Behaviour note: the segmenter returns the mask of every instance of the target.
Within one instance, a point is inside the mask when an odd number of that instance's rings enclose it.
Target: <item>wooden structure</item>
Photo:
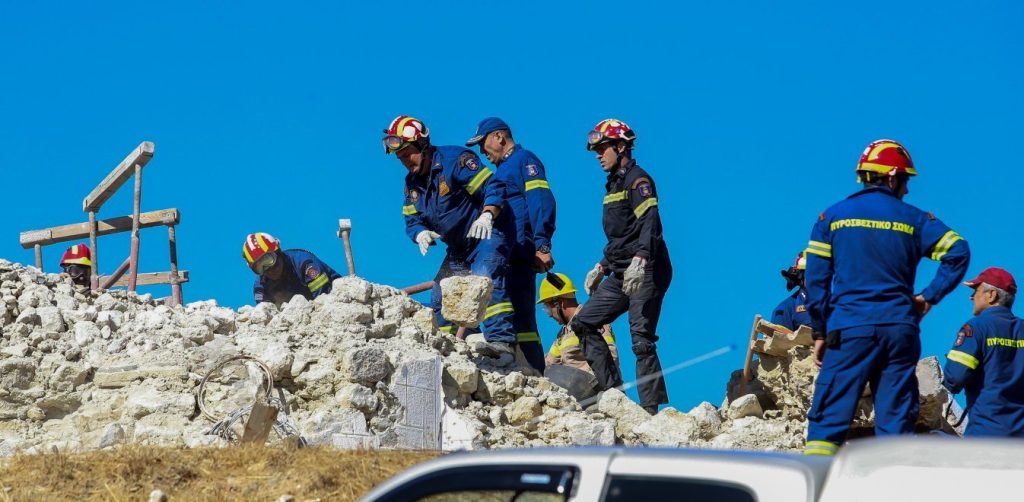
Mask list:
[[[155,146],[152,142],[144,141],[113,169],[83,200],[83,211],[88,212],[88,221],[38,230],[25,231],[20,234],[20,243],[24,249],[34,248],[36,267],[43,271],[42,247],[88,237],[93,262],[91,288],[107,289],[113,286],[126,286],[129,291],[135,291],[138,285],[169,284],[172,289],[172,302],[176,305],[182,302],[181,284],[189,281],[189,272],[178,270],[175,227],[180,221],[180,212],[174,208],[142,213],[141,208],[142,184],[142,169],[153,157]],[[170,262],[170,271],[140,274],[138,268],[141,228],[166,226],[168,231]],[[99,276],[99,252],[97,242],[98,236],[131,231],[131,241],[129,255],[110,276]],[[97,220],[97,214],[101,207],[134,175],[133,211],[131,215],[101,220]]]

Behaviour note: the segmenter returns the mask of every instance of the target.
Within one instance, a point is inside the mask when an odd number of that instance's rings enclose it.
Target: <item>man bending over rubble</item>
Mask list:
[[[333,283],[340,275],[310,252],[300,249],[281,250],[280,242],[270,234],[260,232],[248,235],[243,245],[243,256],[252,271],[258,275],[253,290],[255,303],[271,302],[278,306],[289,301],[296,295],[300,295],[310,300],[322,294],[329,293]]]
[[[538,304],[542,304],[546,313],[562,327],[545,358],[546,366],[544,375],[555,383],[567,390],[579,401],[595,395],[600,390],[594,373],[580,347],[580,340],[570,327],[570,322],[583,308],[577,301],[575,286],[566,274],[558,273],[563,283],[561,288],[555,287],[547,277],[541,282]],[[619,362],[614,335],[609,324],[601,328],[601,333],[608,346],[617,372]]]
[[[864,188],[821,213],[812,230],[807,250],[807,307],[812,320],[815,362],[821,366],[808,415],[806,454],[834,455],[847,436],[856,407],[865,385],[870,384],[874,398],[876,435],[912,434],[919,410],[919,390],[915,371],[920,355],[919,321],[929,310],[956,287],[969,265],[970,252],[966,241],[931,214],[903,202],[910,178],[917,174],[909,153],[897,141],[879,140],[867,145],[855,170]],[[941,263],[935,277],[925,289],[914,295],[916,268],[924,256]]]
[[[947,355],[943,384],[953,395],[965,389],[968,420],[964,436],[987,436],[1024,437],[1024,320],[1011,312],[1017,290],[1017,286],[1012,275],[1004,269],[992,267],[985,270],[976,278],[963,284],[973,289],[971,296],[975,316],[961,327],[952,348]]]
[[[452,275],[471,274],[490,278],[493,286],[492,297],[481,325],[486,343],[478,349],[482,355],[499,358],[503,355],[515,356],[517,337],[513,324],[514,308],[506,286],[509,259],[515,234],[514,221],[503,211],[506,195],[504,186],[471,150],[458,146],[433,146],[430,142],[428,128],[418,119],[404,115],[395,118],[384,132],[383,142],[386,154],[395,154],[406,169],[403,212],[407,234],[424,256],[438,238],[447,245],[447,253],[435,279],[431,302],[441,330],[451,331],[454,327],[441,316],[441,279]]]

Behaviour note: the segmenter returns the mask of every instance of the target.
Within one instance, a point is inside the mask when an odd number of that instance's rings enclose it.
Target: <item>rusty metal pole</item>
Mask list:
[[[108,289],[114,286],[117,281],[128,271],[130,264],[130,258],[126,258],[118,268],[100,284],[100,289]]]
[[[402,289],[403,292],[409,295],[415,294],[426,291],[432,289],[434,285],[434,281],[428,281],[403,288]]]
[[[90,243],[92,267],[91,268],[91,281],[90,279],[91,289],[95,290],[99,288],[99,267],[98,256],[97,235],[98,225],[97,227],[96,211],[92,209],[89,213]]]
[[[42,246],[39,244],[35,244],[34,247],[36,268],[41,272],[43,272],[42,250]]]
[[[182,305],[182,292],[181,283],[179,283],[176,243],[176,233],[174,225],[168,225],[169,252],[170,258],[170,276],[172,293],[173,305]]]
[[[130,269],[128,281],[128,290],[132,292],[136,291],[138,268],[138,264],[140,241],[139,231],[140,227],[141,199],[142,187],[142,165],[137,163],[134,167],[135,172],[134,199],[131,241],[131,249],[129,258],[130,262]]]
[[[339,226],[337,234],[343,241],[344,248],[349,274],[349,276],[355,276],[356,272],[350,238],[352,226],[350,219],[339,219]]]

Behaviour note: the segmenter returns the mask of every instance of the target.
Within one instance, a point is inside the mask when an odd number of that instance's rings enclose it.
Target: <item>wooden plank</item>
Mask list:
[[[142,273],[137,275],[137,285],[148,285],[171,284],[171,272],[154,272],[152,273]],[[183,283],[190,282],[189,271],[178,271],[178,282]],[[127,286],[129,277],[122,277],[109,287],[120,286]],[[110,276],[100,276],[100,283],[102,283]]]
[[[23,248],[28,249],[37,244],[46,245],[86,238],[89,234],[89,222],[85,222],[23,232],[20,235],[20,242]],[[164,225],[175,225],[180,223],[180,212],[176,208],[140,213],[140,228],[146,228]],[[98,235],[104,235],[123,232],[132,231],[132,216],[122,216],[98,221]]]
[[[153,156],[155,149],[154,142],[144,141],[115,167],[107,176],[83,201],[83,211],[97,211],[135,172],[135,165],[145,166]]]
[[[245,444],[253,444],[264,445],[272,429],[279,411],[277,408],[269,404],[264,392],[258,392],[258,395],[253,405],[248,418],[244,427],[240,443]]]

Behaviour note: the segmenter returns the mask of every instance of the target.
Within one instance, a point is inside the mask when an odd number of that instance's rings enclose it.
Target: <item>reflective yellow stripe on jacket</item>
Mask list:
[[[658,205],[658,201],[656,197],[653,197],[646,200],[639,205],[634,209],[634,213],[637,219],[641,217],[652,207]]]
[[[947,355],[948,359],[964,365],[973,370],[977,368],[980,362],[976,357],[964,352],[955,350],[951,350]]]
[[[408,216],[413,215],[417,213],[417,211],[414,205],[404,205],[403,208],[403,214],[404,216]]]
[[[320,275],[308,284],[308,287],[311,292],[314,292],[322,287],[327,284],[328,280],[328,275],[325,273],[321,273]]]
[[[817,255],[821,257],[831,259],[832,257],[832,246],[826,243],[810,240],[808,246],[805,251],[809,253]]]
[[[942,237],[936,245],[931,255],[931,259],[937,261],[941,260],[949,251],[956,242],[962,239],[955,231],[950,230]]]
[[[525,183],[525,191],[528,191],[536,189],[550,189],[548,181],[544,180],[532,180]]]
[[[501,302],[490,306],[486,308],[484,319],[488,319],[496,315],[503,313],[509,312],[514,312],[513,306],[511,302]]]
[[[493,173],[489,168],[483,167],[480,172],[471,179],[466,188],[467,192],[472,195],[476,192]]]
[[[605,204],[614,203],[612,202],[622,201],[626,199],[627,195],[627,191],[623,189],[623,191],[611,193],[606,195],[603,202]]]

